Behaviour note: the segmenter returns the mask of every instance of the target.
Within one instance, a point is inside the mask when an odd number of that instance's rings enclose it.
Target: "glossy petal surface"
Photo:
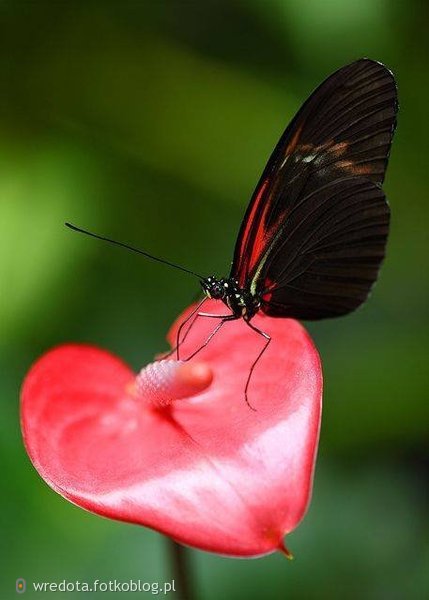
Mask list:
[[[22,390],[22,428],[27,451],[34,465],[45,481],[59,493],[79,506],[104,516],[149,526],[191,546],[234,556],[254,556],[281,549],[283,536],[295,528],[304,515],[310,496],[321,414],[322,377],[318,354],[309,336],[297,321],[256,315],[252,323],[272,335],[272,342],[255,369],[249,389],[249,400],[256,411],[251,410],[244,400],[244,388],[250,367],[265,341],[241,321],[227,323],[195,359],[209,364],[214,374],[214,381],[202,394],[176,401],[166,408],[156,409],[135,393],[135,374],[119,359],[107,352],[90,346],[65,345],[48,352],[29,371]],[[199,347],[217,323],[216,319],[199,318],[181,349],[181,358]],[[225,310],[216,301],[205,302],[204,311],[222,314]],[[183,314],[171,330],[169,337],[172,342]]]

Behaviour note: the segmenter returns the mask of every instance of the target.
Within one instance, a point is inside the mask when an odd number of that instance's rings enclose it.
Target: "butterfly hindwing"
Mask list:
[[[380,264],[383,259],[389,224],[389,209],[381,189],[370,181],[360,178],[348,178],[330,182],[317,193],[317,202],[312,203],[310,197],[291,215],[287,233],[276,248],[267,268],[267,275],[263,278],[265,289],[261,290],[262,310],[268,315],[304,319],[317,319],[347,314],[359,306],[366,298],[371,287],[377,276]]]

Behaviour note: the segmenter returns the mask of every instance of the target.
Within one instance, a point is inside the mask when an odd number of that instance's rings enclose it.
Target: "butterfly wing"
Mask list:
[[[273,252],[261,281],[265,287],[260,293],[263,312],[273,316],[285,316],[303,319],[316,319],[339,316],[350,312],[364,302],[378,274],[379,267],[384,255],[389,226],[389,209],[382,190],[371,182],[362,178],[346,178],[330,182],[308,196],[289,218],[287,228],[282,237],[281,242]]]
[[[390,71],[380,63],[366,59],[361,59],[337,71],[322,83],[304,104],[284,133],[270,158],[251,200],[241,227],[234,254],[231,276],[238,280],[240,286],[261,297],[263,312],[277,316],[292,316],[304,319],[316,319],[348,313],[363,302],[377,276],[379,266],[383,258],[389,219],[389,210],[380,187],[385,175],[393,133],[396,124],[397,98],[395,81]]]

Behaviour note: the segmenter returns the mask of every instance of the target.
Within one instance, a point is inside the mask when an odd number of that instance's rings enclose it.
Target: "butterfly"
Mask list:
[[[185,268],[154,257],[142,251],[136,251],[199,276],[204,298],[178,329],[176,351],[179,359],[179,348],[191,328],[182,336],[183,327],[192,319],[191,324],[200,316],[219,318],[219,322],[205,343],[191,355],[189,359],[203,349],[225,322],[242,318],[249,327],[265,338],[265,343],[251,367],[245,390],[246,402],[249,383],[254,368],[271,341],[270,336],[252,323],[252,319],[259,311],[272,317],[312,320],[341,316],[353,311],[365,301],[376,279],[384,256],[389,227],[390,210],[381,186],[385,176],[398,111],[397,88],[393,74],[381,63],[364,58],[340,68],[319,85],[302,106],[281,137],[270,158],[255,189],[241,225],[235,247],[231,270],[227,278],[203,277]],[[221,300],[230,311],[225,315],[213,315],[199,311],[206,298]],[[129,248],[126,244],[107,240]]]
[[[377,277],[384,255],[389,226],[389,208],[381,187],[385,175],[392,139],[396,124],[397,92],[393,75],[385,66],[372,60],[362,59],[340,69],[330,76],[312,93],[283,134],[265,168],[245,214],[236,243],[231,271],[227,279],[206,278],[201,283],[207,297],[222,299],[235,316],[250,320],[258,310],[274,317],[294,317],[300,319],[319,319],[347,314],[363,303]]]
[[[226,320],[242,318],[253,329],[266,338],[266,344],[254,364],[252,370],[270,342],[270,336],[251,324],[251,319],[259,311],[273,317],[312,320],[344,315],[356,309],[365,301],[376,279],[384,256],[389,227],[390,210],[381,187],[387,166],[398,108],[396,83],[392,73],[381,63],[367,59],[361,59],[334,72],[311,94],[282,135],[267,164],[252,197],[241,226],[235,248],[231,271],[228,278],[207,277],[200,282],[205,296],[223,301],[232,313],[222,317],[218,327]]]

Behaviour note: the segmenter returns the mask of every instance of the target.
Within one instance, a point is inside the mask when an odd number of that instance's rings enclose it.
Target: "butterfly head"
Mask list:
[[[210,276],[200,281],[204,293],[208,298],[224,300],[230,292],[230,283],[227,279],[223,278],[218,279],[218,278],[214,276]]]

